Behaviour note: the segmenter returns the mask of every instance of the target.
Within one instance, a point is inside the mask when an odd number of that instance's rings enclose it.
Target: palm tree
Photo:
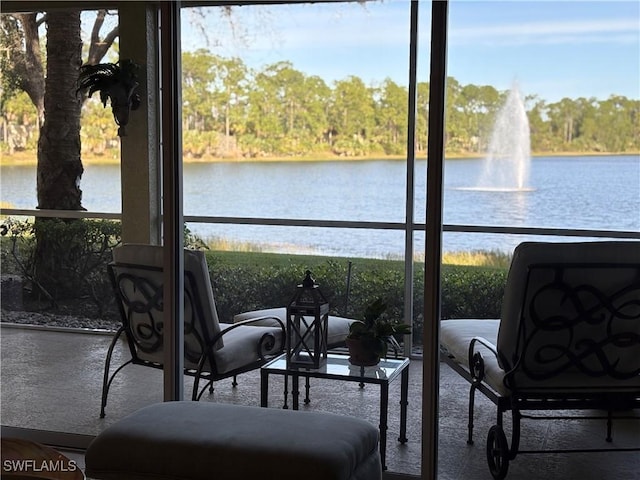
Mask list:
[[[46,88],[44,94],[44,106],[45,116],[38,143],[37,191],[38,195],[38,208],[45,209],[78,210],[82,209],[81,200],[82,192],[79,186],[83,170],[80,154],[80,134],[81,100],[74,94],[78,73],[78,67],[82,64],[81,55],[82,48],[80,11],[63,10],[53,10],[47,14],[47,61]]]

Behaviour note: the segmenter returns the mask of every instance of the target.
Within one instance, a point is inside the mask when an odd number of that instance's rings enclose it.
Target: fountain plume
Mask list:
[[[518,87],[514,85],[509,92],[505,102],[499,111],[493,128],[483,172],[478,183],[478,189],[482,189],[502,191],[526,191],[531,189],[527,187],[531,157],[530,136],[530,128],[524,105]]]

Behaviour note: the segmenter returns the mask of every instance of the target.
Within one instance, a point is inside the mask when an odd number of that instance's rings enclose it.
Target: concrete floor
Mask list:
[[[1,399],[0,418],[3,427],[16,427],[93,436],[115,421],[145,405],[162,401],[162,371],[137,366],[128,366],[116,377],[109,396],[106,419],[99,418],[103,365],[111,336],[23,329],[3,326],[1,330]],[[440,401],[439,478],[443,480],[469,480],[492,479],[486,464],[485,447],[486,432],[495,421],[495,406],[480,394],[476,397],[475,444],[469,447],[466,442],[468,384],[444,364],[441,369]],[[617,479],[622,480],[640,479],[640,454],[636,452],[519,455],[510,463],[508,479],[515,480]],[[390,386],[387,462],[390,472],[419,475],[421,447],[421,362],[413,359],[410,369],[408,432],[409,442],[404,446],[395,441],[399,433],[399,380]],[[604,441],[604,421],[552,420],[523,423],[521,449],[596,448],[609,447]],[[311,404],[303,408],[357,416],[378,424],[379,389],[373,384],[359,390],[358,384],[315,379],[312,383]],[[212,397],[205,395],[203,401],[259,406],[260,402],[259,372],[240,375],[238,387],[232,388],[230,380],[219,382]],[[628,420],[614,423],[614,446],[640,447],[640,421]],[[280,408],[282,396],[282,381],[280,376],[270,376],[269,407]],[[114,365],[127,356],[127,350],[123,342],[114,355]],[[186,379],[185,395],[190,395],[191,379]]]

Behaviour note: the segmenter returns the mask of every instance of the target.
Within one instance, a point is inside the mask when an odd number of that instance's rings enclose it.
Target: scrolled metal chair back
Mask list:
[[[163,267],[163,250],[161,246],[141,244],[124,244],[114,250],[114,261],[108,267],[117,297],[132,356],[134,359],[161,365],[164,360],[163,353],[164,314],[163,291],[164,280]],[[211,288],[207,264],[203,252],[184,250],[184,350],[185,368],[195,370],[202,367],[203,353],[206,357],[207,363],[204,368],[208,370],[215,369],[213,352],[223,346],[222,339],[213,345],[211,340],[221,331]]]
[[[505,383],[511,390],[526,389],[606,390],[614,386],[619,389],[640,389],[640,244],[636,242],[604,242],[556,244],[533,243],[523,244],[517,248],[508,278],[497,345],[501,366],[506,372]]]
[[[159,364],[163,364],[164,312],[162,270],[152,267],[143,267],[136,265],[111,265],[117,290],[130,348],[133,356],[141,360]],[[208,332],[202,328],[203,315],[201,307],[198,303],[192,276],[187,273],[185,277],[184,312],[184,354],[186,367],[196,369],[208,343]]]
[[[593,379],[602,378],[605,383],[610,379],[620,380],[637,378],[640,373],[640,265],[576,264],[551,265],[531,265],[528,282],[531,286],[526,297],[518,340],[519,361],[515,368],[530,380],[545,381],[566,373],[585,376]]]

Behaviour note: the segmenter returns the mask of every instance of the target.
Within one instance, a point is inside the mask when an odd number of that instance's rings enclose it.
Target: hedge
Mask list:
[[[306,270],[311,270],[316,281],[329,303],[331,314],[353,318],[362,318],[365,308],[379,298],[387,303],[386,317],[404,319],[404,266],[402,261],[370,259],[277,254],[254,252],[235,252],[207,250],[206,255],[219,316],[222,322],[231,322],[234,314],[251,310],[285,306],[294,295],[296,286],[303,280]],[[51,253],[65,260],[65,264],[58,269],[60,284],[63,276],[72,288],[48,290],[49,298],[44,307],[53,310],[59,309],[69,290],[74,291],[74,300],[64,302],[69,314],[73,314],[73,303],[80,307],[81,315],[117,321],[118,316],[106,273],[106,264],[111,258],[111,248],[120,243],[118,222],[85,220],[72,222],[41,222],[62,241]],[[441,318],[499,318],[507,268],[443,265],[441,282],[442,292]],[[3,273],[22,273],[25,286],[33,286],[39,281],[33,269],[34,223],[5,221],[3,225],[5,238],[1,238]],[[413,295],[414,312],[413,319],[414,343],[422,338],[424,301],[424,263],[415,263]],[[195,240],[185,228],[185,244],[203,248],[203,243]],[[69,238],[75,238],[74,258],[70,261]]]
[[[349,292],[347,296],[347,279],[349,275],[349,259],[277,255],[278,259],[269,254],[251,253],[232,254],[228,257],[227,252],[208,252],[207,257],[216,304],[221,321],[230,321],[233,315],[242,311],[285,306],[294,295],[296,286],[301,282],[307,269],[311,271],[322,292],[329,302],[331,314],[353,318],[361,318],[366,306],[381,297],[387,304],[386,316],[403,318],[404,306],[404,270],[401,262],[386,260],[356,259],[352,260]],[[499,318],[507,270],[498,268],[443,265],[441,282],[442,292],[441,318]],[[423,317],[424,264],[416,264],[414,276],[414,314],[413,318],[414,342],[422,337]]]

